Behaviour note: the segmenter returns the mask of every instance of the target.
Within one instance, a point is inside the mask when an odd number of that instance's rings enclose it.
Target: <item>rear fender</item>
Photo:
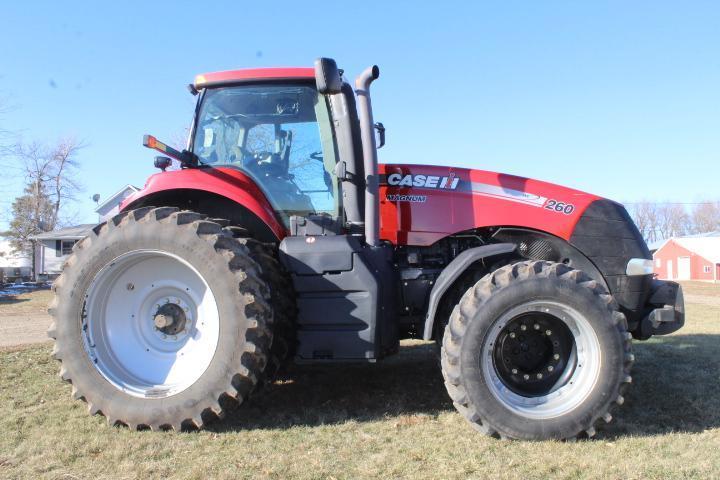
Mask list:
[[[258,234],[261,240],[277,242],[287,235],[286,228],[278,219],[272,207],[264,194],[252,179],[241,172],[231,168],[198,168],[166,172],[154,175],[149,178],[144,188],[130,196],[120,206],[121,211],[148,205],[159,206],[176,206],[180,208],[190,209],[216,217],[228,219],[237,224],[244,226]]]

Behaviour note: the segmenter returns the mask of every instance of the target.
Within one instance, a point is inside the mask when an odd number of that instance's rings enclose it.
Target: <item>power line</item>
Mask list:
[[[639,205],[643,204],[662,205],[711,205],[715,204],[720,203],[720,201],[709,201],[705,202],[623,202],[624,205]]]

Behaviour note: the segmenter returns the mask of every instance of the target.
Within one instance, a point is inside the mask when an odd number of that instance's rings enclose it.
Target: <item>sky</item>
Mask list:
[[[0,33],[0,96],[11,108],[0,116],[0,129],[11,130],[20,140],[53,142],[62,137],[73,136],[87,144],[78,157],[82,166],[79,175],[85,189],[68,209],[77,223],[94,223],[92,194],[107,198],[128,183],[141,186],[153,172],[154,153],[141,146],[143,133],[169,141],[181,134],[190,121],[195,99],[185,89],[197,73],[258,66],[311,66],[316,56],[334,57],[351,79],[368,65],[379,64],[381,75],[372,88],[374,117],[387,127],[387,145],[379,152],[380,162],[452,165],[496,171],[550,181],[628,203],[644,199],[687,203],[720,198],[720,1],[615,1],[339,2],[324,4],[292,1],[118,2],[67,1],[6,2],[3,6]],[[0,180],[0,219],[5,223],[12,199],[21,191],[24,180],[7,169]]]

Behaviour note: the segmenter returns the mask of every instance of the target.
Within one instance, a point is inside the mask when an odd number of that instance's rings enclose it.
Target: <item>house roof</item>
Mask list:
[[[694,236],[692,237],[681,237],[672,239],[679,245],[693,252],[711,262],[716,264],[720,263],[720,236],[708,237],[700,237]]]
[[[76,226],[59,229],[48,232],[46,232],[30,237],[31,240],[78,240],[88,235],[90,231],[95,225],[93,224],[82,224]]]
[[[95,211],[98,212],[106,208],[111,205],[114,206],[121,203],[123,199],[127,196],[126,192],[134,193],[140,190],[139,188],[132,185],[128,184],[121,189],[117,192],[108,198],[96,207]]]
[[[680,237],[672,237],[668,239],[663,239],[652,242],[648,244],[648,249],[653,253],[658,250],[665,246],[670,240],[686,239],[703,238],[720,238],[720,230],[716,231],[687,235]],[[685,247],[689,249],[691,248]]]

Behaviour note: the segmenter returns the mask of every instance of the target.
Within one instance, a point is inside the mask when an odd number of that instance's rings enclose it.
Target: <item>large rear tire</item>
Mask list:
[[[630,369],[634,358],[631,352],[631,336],[627,331],[626,319],[607,290],[582,272],[562,264],[540,261],[528,261],[505,266],[487,275],[466,292],[452,313],[444,334],[441,355],[442,369],[447,389],[456,407],[476,429],[486,434],[503,438],[531,440],[560,439],[568,440],[594,436],[598,421],[608,422],[612,419],[611,406],[623,404],[622,389],[631,382]]]
[[[95,228],[89,236],[77,244],[61,275],[54,284],[55,297],[48,312],[55,318],[48,334],[55,339],[54,357],[62,362],[60,376],[72,384],[72,396],[87,401],[90,414],[104,414],[110,425],[124,424],[131,428],[169,429],[200,428],[208,421],[222,416],[225,408],[247,398],[263,376],[272,340],[273,316],[268,285],[252,251],[218,223],[210,221],[203,215],[170,207],[154,208],[148,207],[122,213]]]

